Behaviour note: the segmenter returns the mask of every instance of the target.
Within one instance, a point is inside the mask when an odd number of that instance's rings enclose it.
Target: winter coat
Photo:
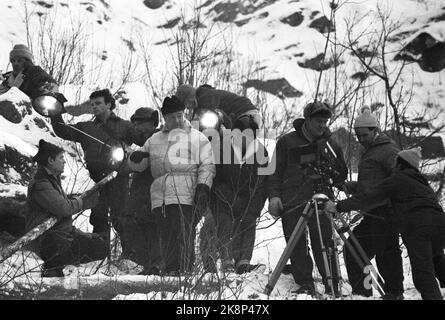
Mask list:
[[[61,115],[51,118],[51,122],[56,135],[66,140],[79,142],[84,152],[85,161],[91,177],[95,182],[99,181],[112,171],[117,169],[112,163],[111,148],[80,132],[64,124],[63,117]],[[122,143],[129,145],[139,142],[140,144],[140,140],[131,122],[121,119],[112,112],[106,123],[103,123],[96,118],[92,121],[80,122],[72,126],[103,142],[114,147],[124,147]]]
[[[69,233],[73,230],[72,221],[72,215],[82,210],[82,201],[79,199],[69,199],[61,186],[60,176],[55,176],[49,173],[45,167],[39,166],[37,171],[28,187],[27,198],[26,229],[28,231],[51,217],[56,216],[59,220],[51,230],[55,230]]]
[[[337,203],[337,210],[340,212],[346,212],[363,208],[368,205],[382,200],[386,198],[390,199],[399,222],[402,226],[402,230],[406,230],[414,226],[430,226],[434,224],[434,215],[443,215],[443,210],[438,201],[433,190],[429,185],[425,177],[417,170],[413,168],[400,169],[396,168],[390,176],[371,188],[367,189],[366,192],[360,193]]]
[[[31,65],[25,68],[22,72],[23,81],[19,87],[20,90],[22,91],[32,99],[39,95],[39,89],[43,84],[47,82],[51,83],[56,84],[56,81],[46,72],[42,68],[38,66]],[[2,82],[2,86],[8,90],[11,88],[8,83],[8,79],[12,74],[12,72],[8,72],[3,76],[7,79]]]
[[[268,177],[268,195],[269,199],[273,197],[280,197],[285,210],[303,204],[311,198],[315,192],[323,192],[332,198],[333,194],[328,178],[332,179],[332,186],[340,187],[344,182],[347,176],[347,170],[342,151],[331,137],[331,132],[327,129],[324,135],[311,144],[304,135],[302,129],[305,119],[298,119],[293,122],[295,130],[285,135],[278,140],[272,160],[276,162],[276,168],[274,173]],[[316,185],[311,177],[314,173],[310,167],[300,165],[296,148],[304,146],[315,147],[320,151],[321,168],[326,169],[330,166],[332,170],[324,170],[328,175],[325,174],[325,181],[322,190],[317,190]],[[327,142],[331,146],[336,155],[336,158],[329,156],[327,149]]]
[[[392,140],[387,135],[380,133],[369,148],[363,151],[358,167],[358,175],[357,188],[356,192],[361,193],[366,193],[371,188],[389,176],[390,176],[394,165],[394,160],[400,150]],[[365,210],[370,210],[389,203],[389,199],[384,199],[384,200],[374,203]]]
[[[216,167],[216,175],[213,184],[212,191],[214,196],[230,206],[235,214],[248,214],[258,217],[262,210],[267,197],[265,185],[267,176],[262,175],[258,175],[258,168],[267,166],[268,162],[268,156],[267,151],[264,146],[259,140],[254,140],[243,156],[241,154],[242,150],[238,150],[238,161],[235,161],[237,146],[232,145],[230,150],[231,152],[231,163],[223,163],[223,145],[221,142],[220,156],[220,160]]]
[[[142,172],[149,166],[154,180],[150,188],[152,209],[166,205],[175,204],[192,205],[197,184],[203,183],[211,187],[215,173],[215,168],[211,146],[209,141],[204,134],[193,128],[188,123],[184,129],[176,129],[170,130],[165,126],[161,131],[156,133],[150,137],[139,151],[148,152],[150,156],[144,159],[139,163],[134,163],[129,159],[128,163],[130,168],[135,171]]]
[[[196,92],[196,97],[198,106],[196,112],[200,109],[208,109],[212,110],[216,109],[220,109],[230,117],[233,123],[239,116],[249,111],[257,109],[247,97],[241,96],[227,91],[221,90],[205,87],[199,87]],[[225,122],[226,128],[227,126]]]

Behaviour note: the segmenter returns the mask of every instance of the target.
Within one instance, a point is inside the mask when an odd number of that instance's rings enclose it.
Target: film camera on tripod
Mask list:
[[[288,161],[291,163],[297,163],[301,168],[304,174],[305,178],[312,182],[314,194],[319,193],[325,193],[331,197],[333,196],[332,191],[332,186],[340,186],[344,181],[346,174],[345,169],[338,164],[338,156],[327,139],[323,139],[316,142],[316,143],[300,146],[290,149],[289,157]]]
[[[345,220],[340,217],[340,226],[335,222],[331,214],[324,212],[324,204],[334,197],[332,187],[341,187],[346,177],[347,169],[342,166],[338,155],[327,139],[321,139],[315,143],[300,146],[289,149],[288,158],[289,163],[297,164],[303,172],[304,183],[312,183],[312,194],[304,194],[307,199],[303,212],[298,221],[276,266],[264,291],[265,294],[270,295],[285,265],[312,218],[316,219],[316,228],[320,245],[327,288],[334,299],[341,296],[343,280],[341,276],[338,249],[338,240],[335,234],[337,233],[348,248],[352,251],[350,241],[358,248],[358,252],[354,251],[353,256],[361,266],[369,265],[372,272],[373,282],[377,284],[377,289],[381,295],[385,294],[379,283],[381,279],[364,252]],[[331,247],[326,248],[323,238],[320,218],[321,214],[326,214],[332,231],[332,242]],[[283,214],[291,213],[295,208],[291,208]],[[349,233],[349,238],[346,238],[345,233]],[[296,207],[302,207],[301,203]]]

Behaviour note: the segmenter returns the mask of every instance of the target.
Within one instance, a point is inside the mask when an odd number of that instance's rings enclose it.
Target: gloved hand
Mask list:
[[[144,158],[148,158],[149,157],[149,153],[147,152],[138,151],[134,151],[130,156],[130,160],[135,163],[140,163]]]
[[[352,194],[357,193],[358,182],[356,181],[346,181],[343,185],[342,190],[348,194]]]
[[[328,213],[333,215],[334,216],[338,213],[336,208],[336,204],[332,201],[330,200],[326,202],[324,206],[324,210]]]
[[[82,204],[82,210],[90,209],[96,206],[98,202],[99,198],[99,192],[97,191],[92,193],[87,192],[85,193],[81,196]]]
[[[268,207],[270,215],[277,219],[278,218],[280,217],[281,213],[283,210],[283,206],[280,198],[278,197],[274,197],[269,200],[269,205]]]
[[[195,192],[194,201],[194,205],[195,209],[199,214],[203,215],[208,207],[209,206],[210,192],[210,188],[205,184],[201,183],[197,185]]]

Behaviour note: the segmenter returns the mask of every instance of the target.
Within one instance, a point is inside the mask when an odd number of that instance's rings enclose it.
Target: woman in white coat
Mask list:
[[[148,139],[142,148],[132,153],[129,160],[129,167],[135,171],[144,171],[149,165],[154,179],[150,189],[152,210],[158,220],[160,233],[161,253],[163,260],[163,273],[173,275],[192,270],[194,261],[194,243],[196,234],[195,228],[202,214],[207,209],[210,189],[215,175],[215,166],[210,142],[205,135],[193,128],[184,117],[185,105],[175,96],[164,98],[161,110],[164,117],[165,123],[163,128]]]

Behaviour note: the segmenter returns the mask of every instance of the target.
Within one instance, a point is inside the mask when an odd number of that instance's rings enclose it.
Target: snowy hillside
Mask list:
[[[401,96],[400,105],[411,119],[418,118],[427,123],[421,132],[424,136],[445,124],[443,71],[425,71],[419,36],[426,32],[434,38],[433,43],[440,45],[445,42],[445,1],[429,0],[372,0],[357,2],[341,1],[333,16],[328,0],[246,0],[242,1],[214,0],[196,2],[191,0],[92,0],[88,1],[72,0],[0,0],[0,71],[10,71],[9,50],[17,43],[29,44],[38,65],[52,66],[70,106],[85,101],[93,89],[109,87],[117,95],[117,114],[128,120],[137,108],[145,106],[159,107],[164,96],[173,93],[178,83],[178,51],[184,56],[188,48],[183,36],[195,34],[203,46],[202,56],[203,62],[193,79],[194,84],[206,83],[245,94],[256,101],[260,95],[262,103],[275,118],[269,123],[289,129],[290,123],[283,123],[285,106],[301,116],[303,106],[315,97],[318,78],[322,70],[319,99],[338,102],[337,112],[339,116],[333,124],[332,129],[346,128],[361,105],[374,105],[382,123],[386,123],[391,112],[384,82],[376,75],[364,68],[359,58],[371,59],[373,53],[369,51],[378,36],[377,6],[397,25],[387,41],[385,65],[375,59],[370,64],[380,73],[385,66],[389,79],[399,79],[394,87],[394,96]],[[28,98],[19,91],[12,90],[0,97],[0,194],[0,198],[9,197],[24,199],[26,187],[33,170],[29,164],[40,139],[63,146],[67,152],[67,165],[63,185],[71,193],[79,193],[91,187],[92,183],[82,162],[82,154],[75,144],[68,144],[54,135],[49,121],[32,110]],[[252,263],[265,263],[268,269],[274,269],[284,247],[280,221],[267,228],[274,221],[264,214],[257,233],[257,244]],[[101,276],[88,276],[96,266],[87,266],[75,271],[61,284],[48,283],[75,290],[80,282],[92,287]],[[250,275],[245,288],[238,290],[241,298],[263,298],[258,287],[267,283],[267,275]],[[272,298],[287,299],[295,284],[289,275],[281,278]],[[414,289],[405,252],[407,299],[420,299]],[[155,284],[162,280],[155,277],[124,278],[115,278],[119,284],[147,282]],[[352,109],[345,108],[349,95],[358,84],[363,86],[361,95],[353,96],[358,105]],[[178,298],[178,294],[159,298],[153,290],[150,295],[130,296],[116,294],[116,299]],[[75,58],[63,74],[58,68],[70,54]],[[34,290],[27,278],[19,279],[14,285]],[[79,117],[64,116],[67,121],[79,121],[92,117],[86,114]],[[83,230],[89,230],[86,216],[76,222]],[[360,55],[355,55],[345,47],[350,39]],[[28,269],[37,269],[40,260],[32,258]],[[17,255],[10,259],[18,267],[24,257]],[[434,164],[433,172],[442,170],[444,163]],[[47,57],[58,52],[59,56],[51,63]],[[445,138],[444,130],[438,130],[435,134]],[[327,36],[331,40],[324,56]],[[228,283],[237,284],[240,280],[234,278]],[[67,42],[76,39],[72,48]],[[398,73],[404,61],[408,64]],[[224,297],[230,299],[229,289]],[[273,151],[273,143],[267,146]],[[225,77],[230,71],[230,80]]]

